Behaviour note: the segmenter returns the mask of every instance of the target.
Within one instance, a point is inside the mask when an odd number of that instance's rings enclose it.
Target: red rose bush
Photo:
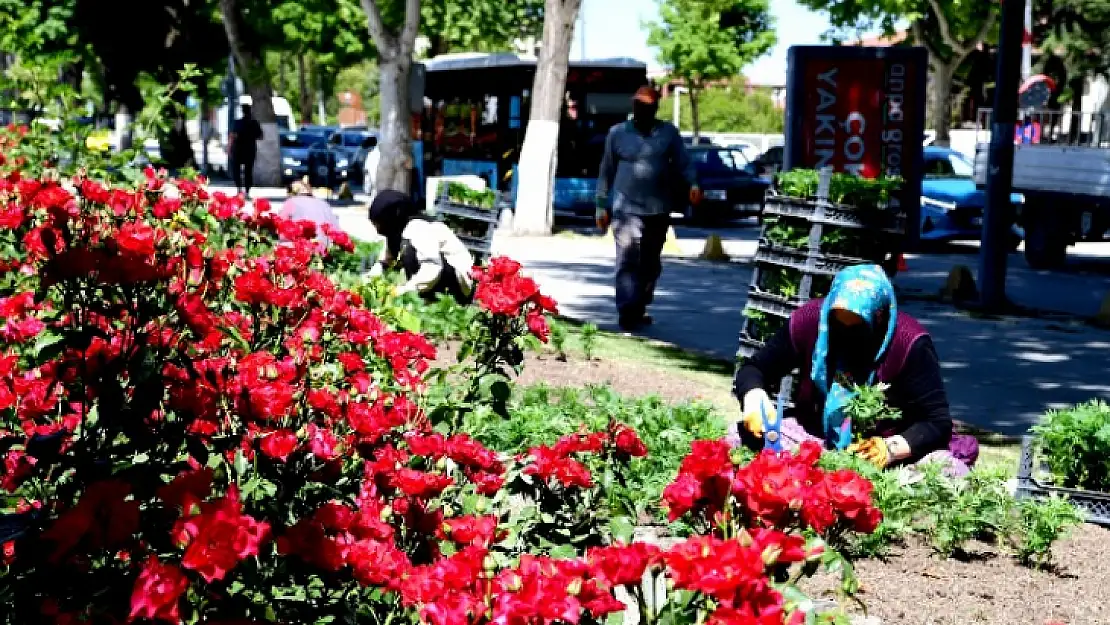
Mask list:
[[[508,369],[517,368],[525,337],[547,338],[546,314],[556,307],[511,259],[498,259],[475,271],[480,330],[467,340],[477,363],[460,401],[427,376],[436,351],[422,335],[393,328],[331,275],[349,264],[352,241],[338,230],[282,219],[262,200],[248,208],[240,199],[208,192],[202,180],[175,180],[149,169],[137,185],[119,185],[51,171],[25,178],[16,158],[3,158],[0,173],[0,486],[0,587],[5,601],[0,623],[190,623],[379,623],[396,619],[440,625],[595,623],[636,601],[645,620],[660,619],[658,608],[647,601],[640,581],[664,575],[673,583],[672,613],[724,623],[799,623],[806,615],[783,575],[827,560],[832,539],[851,531],[868,531],[878,521],[866,487],[853,474],[821,472],[809,447],[797,456],[766,454],[741,467],[716,443],[698,443],[665,496],[672,514],[704,532],[668,550],[634,542],[607,517],[626,467],[648,451],[634,431],[615,421],[603,432],[579,432],[515,458],[500,453],[453,429],[451,415],[484,408],[505,413]],[[9,132],[0,149],[17,153],[20,133]]]

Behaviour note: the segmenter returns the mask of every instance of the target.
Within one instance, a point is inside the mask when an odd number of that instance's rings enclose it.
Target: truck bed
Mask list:
[[[1023,144],[1015,146],[1013,185],[1014,191],[1026,193],[1047,193],[1105,199],[1110,198],[1110,149],[1097,147],[1059,145],[1055,144]],[[986,185],[989,144],[981,142],[977,144],[974,166],[974,177],[977,185],[982,187]]]

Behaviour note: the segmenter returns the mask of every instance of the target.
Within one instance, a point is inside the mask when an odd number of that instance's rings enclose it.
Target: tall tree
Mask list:
[[[421,32],[429,41],[428,56],[458,51],[502,51],[511,49],[513,42],[539,36],[542,31],[544,14],[544,0],[516,0],[512,2],[497,0],[466,1],[462,0],[425,0],[422,5]]]
[[[513,225],[515,233],[525,235],[546,235],[551,233],[554,177],[556,171],[560,124],[565,94],[571,43],[582,0],[545,0],[543,23],[543,36],[532,93],[530,115],[520,156],[518,190]]]
[[[948,145],[952,118],[953,83],[957,70],[972,52],[995,35],[999,13],[999,3],[992,0],[799,0],[801,4],[828,15],[832,26],[840,31],[857,34],[878,28],[889,35],[894,34],[899,24],[909,22],[913,42],[928,49],[932,81],[930,111],[938,145]]]
[[[408,193],[411,185],[412,167],[412,122],[409,83],[421,14],[421,0],[404,0],[404,10],[399,19],[384,20],[380,0],[361,0],[370,35],[377,48],[379,58],[381,113],[379,150],[381,157],[376,179],[378,188],[396,190]]]
[[[1072,103],[1073,110],[1079,110],[1084,93],[1086,80],[1093,76],[1110,76],[1110,0],[1034,0],[1034,25],[1032,33],[1035,45],[1043,51],[1043,59],[1040,70],[1053,77],[1064,91],[1064,100]],[[1078,128],[1078,124],[1073,124],[1073,128]]]
[[[646,24],[649,44],[657,48],[659,61],[669,68],[673,75],[682,79],[688,89],[694,136],[700,135],[699,96],[709,83],[735,78],[745,66],[771,49],[776,41],[773,21],[769,9],[769,0],[663,0],[660,5],[660,20]],[[722,24],[721,17],[728,14],[727,27]]]

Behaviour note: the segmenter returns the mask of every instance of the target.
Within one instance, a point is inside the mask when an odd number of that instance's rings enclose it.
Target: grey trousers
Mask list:
[[[621,321],[636,322],[644,316],[647,308],[653,301],[656,283],[662,271],[661,256],[670,223],[670,215],[641,216],[618,212],[614,214],[612,226],[616,249],[616,304]]]

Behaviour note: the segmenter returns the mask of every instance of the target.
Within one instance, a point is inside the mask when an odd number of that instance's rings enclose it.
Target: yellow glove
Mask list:
[[[740,422],[751,434],[757,437],[763,437],[763,414],[765,413],[769,422],[773,422],[776,418],[775,408],[766,392],[762,389],[757,389],[750,390],[744,397],[742,403],[742,410]]]
[[[847,452],[856,454],[881,469],[886,467],[890,461],[890,450],[885,440],[881,437],[872,437],[854,444],[848,447]]]

